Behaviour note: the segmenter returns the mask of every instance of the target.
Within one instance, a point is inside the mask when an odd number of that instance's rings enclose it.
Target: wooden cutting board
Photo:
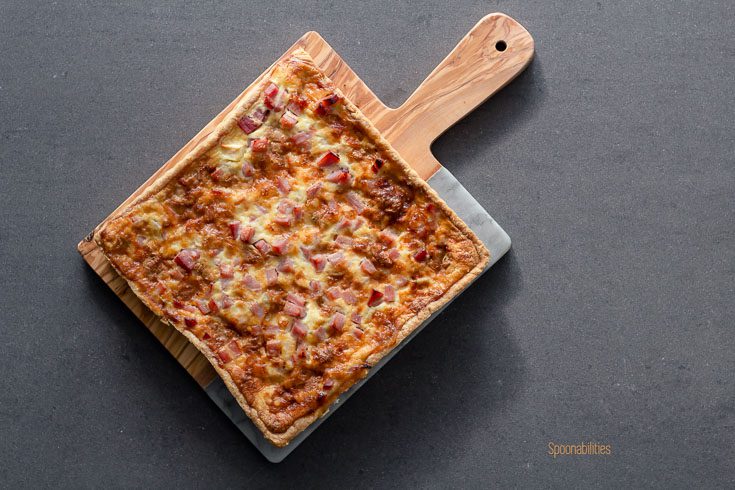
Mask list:
[[[534,43],[530,35],[518,22],[503,14],[496,13],[483,17],[401,106],[395,109],[385,106],[317,32],[308,32],[289,48],[277,62],[287,57],[297,48],[302,48],[310,54],[320,68],[371,121],[391,144],[422,178],[428,179],[442,166],[431,153],[430,146],[436,138],[523,71],[533,57]],[[78,244],[78,249],[84,259],[204,389],[217,375],[205,357],[174,328],[161,322],[136,296],[108,263],[90,234]],[[168,169],[177,163],[212,131],[263,77],[265,72],[244,91],[157,171],[106,219],[115,216],[120,212]]]

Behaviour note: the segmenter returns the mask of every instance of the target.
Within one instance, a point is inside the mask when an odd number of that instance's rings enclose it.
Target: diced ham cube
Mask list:
[[[306,301],[302,296],[296,293],[290,292],[289,292],[286,297],[286,301],[288,301],[303,307],[305,305]]]
[[[200,255],[199,250],[189,249],[182,249],[176,256],[174,260],[176,264],[188,272],[193,270]]]
[[[273,240],[272,249],[275,254],[282,255],[288,251],[289,240],[287,236],[282,235]]]
[[[242,163],[242,166],[241,171],[244,177],[251,177],[254,173],[255,170],[253,166],[250,162],[246,161]]]
[[[286,107],[288,111],[292,112],[295,116],[301,115],[302,111],[302,108],[300,104],[295,100],[291,100],[287,105]]]
[[[392,248],[388,250],[388,258],[393,261],[395,261],[400,257],[400,253],[397,248]]]
[[[233,239],[238,239],[240,235],[240,230],[241,224],[239,221],[229,222],[229,228]]]
[[[340,312],[336,312],[333,317],[330,326],[334,332],[342,332],[345,322],[345,315]]]
[[[334,301],[338,299],[342,296],[342,289],[336,286],[331,286],[333,287],[329,287],[326,291],[326,294],[329,299]]]
[[[282,226],[286,227],[290,227],[292,223],[292,216],[278,215],[274,218],[274,222]],[[275,246],[275,241],[274,243],[274,248]]]
[[[310,261],[314,267],[317,272],[321,272],[324,270],[326,263],[326,259],[325,255],[321,254],[316,254],[311,256]]]
[[[346,194],[346,198],[350,205],[356,210],[358,214],[362,213],[365,210],[365,206],[361,198],[354,191],[350,191]]]
[[[265,315],[265,311],[263,307],[263,306],[258,303],[254,303],[250,305],[250,310],[253,315],[259,319],[262,319]]]
[[[218,350],[217,353],[218,356],[223,363],[227,363],[238,357],[242,355],[242,351],[237,341],[233,340]]]
[[[266,269],[265,271],[265,275],[267,286],[271,287],[276,285],[278,280],[278,273],[276,269],[270,268],[272,269]]]
[[[353,243],[352,239],[348,237],[343,235],[340,235],[335,238],[335,243],[341,247],[342,248],[347,248],[351,247]]]
[[[376,159],[372,166],[372,169],[374,173],[378,173],[379,171],[382,167],[384,163],[383,160],[379,159]]]
[[[312,252],[311,248],[302,245],[298,247],[302,253],[302,254],[306,260],[310,260]]]
[[[355,327],[352,332],[354,336],[358,339],[362,339],[364,335],[364,331],[361,329],[357,327]]]
[[[281,193],[285,195],[289,193],[291,189],[291,185],[289,181],[285,177],[281,176],[279,176],[276,181],[277,188],[278,188]]]
[[[280,123],[282,127],[286,129],[290,129],[294,127],[298,120],[297,116],[292,112],[287,110],[280,119]]]
[[[331,107],[339,101],[339,96],[333,94],[319,101],[317,106],[314,111],[319,115],[326,115],[331,109]]]
[[[346,218],[342,217],[338,223],[337,224],[337,228],[341,230],[349,228],[352,226],[352,221]]]
[[[308,331],[306,327],[302,321],[297,319],[294,322],[291,329],[291,333],[298,339],[304,339]]]
[[[305,314],[305,308],[294,303],[287,301],[284,305],[283,310],[284,314],[297,318],[302,318]]]
[[[268,144],[269,142],[267,138],[257,138],[252,140],[251,145],[251,151],[258,153],[266,152],[268,148]]]
[[[415,253],[413,257],[415,261],[420,262],[424,262],[428,257],[428,252],[424,249],[423,249]]]
[[[321,286],[319,282],[314,280],[313,280],[309,282],[310,290],[315,293],[318,292],[321,290]]]
[[[326,176],[326,180],[334,183],[341,184],[348,183],[350,175],[348,169],[342,168],[332,172]]]
[[[248,116],[244,116],[238,120],[238,125],[246,134],[250,134],[262,125],[262,121],[257,121]]]
[[[196,300],[197,307],[202,314],[207,314],[211,311],[208,305],[206,300],[203,300],[199,299],[201,300]]]
[[[352,221],[352,230],[354,231],[360,228],[365,222],[366,221],[362,218],[359,218],[359,217]]]
[[[243,242],[247,243],[251,243],[255,233],[255,228],[251,226],[243,226],[240,231],[240,234],[239,239]]]
[[[397,241],[398,237],[395,233],[390,230],[386,228],[386,229],[382,230],[378,235],[378,239],[382,242],[387,245],[391,245]]]
[[[341,252],[337,252],[330,254],[327,258],[327,260],[331,263],[336,265],[337,264],[341,263],[344,258],[344,253],[340,251]]]
[[[256,291],[261,290],[262,288],[261,284],[258,282],[256,278],[249,274],[247,274],[243,277],[243,281],[246,287],[251,290]]]
[[[384,294],[380,292],[374,289],[373,289],[371,293],[371,295],[368,301],[368,306],[371,307],[375,307],[382,303],[383,298]]]
[[[291,137],[291,142],[296,146],[304,150],[308,150],[311,146],[311,142],[312,134],[306,131],[297,133]]]
[[[266,86],[265,90],[264,88],[264,93],[266,97],[272,97],[274,96],[278,93],[279,89],[278,87],[275,83],[271,82]]]
[[[371,275],[378,271],[377,270],[373,263],[368,259],[365,258],[361,260],[360,266],[361,268],[366,274]]]
[[[321,156],[317,162],[317,166],[321,168],[333,165],[339,162],[341,158],[337,154],[330,150]]]
[[[273,339],[266,342],[266,350],[269,356],[279,356],[282,351],[282,346],[280,341]]]
[[[196,319],[187,317],[187,318],[184,319],[185,326],[189,328],[193,328],[197,323]]]
[[[295,272],[294,262],[289,258],[284,258],[278,263],[277,268],[278,272],[288,273],[292,273]]]
[[[319,341],[324,341],[328,338],[328,334],[325,327],[321,327],[315,331],[315,335]]]
[[[306,192],[307,198],[311,198],[315,197],[318,193],[322,186],[322,182],[316,182],[309,187],[307,188]]]
[[[401,287],[405,286],[408,282],[408,278],[404,276],[397,276],[395,279],[396,286],[400,288]]]
[[[389,284],[385,286],[384,291],[384,300],[387,302],[391,302],[395,301],[396,297],[396,291],[393,285]]]
[[[303,208],[300,206],[294,206],[292,210],[293,218],[297,221],[301,219],[303,215]]]
[[[357,312],[353,312],[351,315],[351,321],[356,324],[359,325],[362,323],[362,316]]]
[[[356,304],[357,300],[357,297],[351,289],[346,289],[342,291],[342,298],[347,304],[352,305]]]
[[[226,309],[230,307],[234,304],[232,299],[226,294],[223,293],[220,298],[218,305],[220,309]]]
[[[232,265],[228,263],[222,263],[219,265],[220,273],[220,277],[224,279],[230,279],[234,277],[234,270]]]
[[[215,301],[213,300],[215,299],[210,299],[207,304],[208,308],[213,312],[216,313],[219,311],[219,307]]]
[[[268,254],[271,250],[271,246],[264,240],[260,240],[256,241],[253,245],[264,255]]]

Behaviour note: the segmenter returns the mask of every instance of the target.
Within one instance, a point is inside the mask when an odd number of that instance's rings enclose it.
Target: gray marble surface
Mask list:
[[[297,6],[274,2],[44,2],[8,0],[0,5],[0,352],[0,482],[7,487],[336,487],[612,487],[733,487],[735,453],[735,231],[734,4],[728,1],[574,2],[513,1],[411,2],[305,2]],[[536,38],[537,56],[527,72],[435,142],[434,153],[513,239],[513,249],[434,321],[281,464],[269,463],[76,255],[75,243],[305,31],[318,30],[383,100],[397,106],[481,16],[500,10],[520,20]],[[548,443],[609,443],[610,456],[548,456]]]

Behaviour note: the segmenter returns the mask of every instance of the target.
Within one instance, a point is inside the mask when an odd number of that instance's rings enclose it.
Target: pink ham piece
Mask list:
[[[345,229],[350,228],[352,224],[351,220],[349,220],[346,218],[342,217],[338,223],[337,224],[337,228],[341,230]]]
[[[282,176],[278,176],[276,184],[278,189],[281,193],[285,195],[289,193],[291,189],[291,186],[289,182],[289,180]]]
[[[306,190],[306,194],[308,198],[314,198],[318,193],[322,186],[322,182],[318,182],[313,184]]]
[[[282,226],[286,227],[290,227],[292,224],[292,216],[278,215],[274,218],[274,222]],[[275,248],[275,241],[274,243],[274,250]]]
[[[396,292],[394,286],[393,286],[389,284],[385,286],[384,291],[384,300],[387,302],[394,302],[396,298]]]
[[[346,199],[350,204],[357,212],[359,214],[365,210],[365,206],[363,202],[359,196],[353,191],[349,191],[346,195]]]
[[[350,289],[344,289],[346,290],[342,290],[342,298],[347,304],[352,305],[356,304],[357,300],[357,298],[353,291]]]
[[[328,338],[328,334],[325,328],[324,327],[320,327],[320,328],[316,330],[315,334],[318,340],[323,341],[327,339]]]
[[[265,90],[264,88],[264,93],[266,97],[272,97],[274,96],[278,93],[279,89],[278,87],[275,83],[271,82],[266,86]]]
[[[255,228],[251,226],[245,226],[241,228],[239,238],[242,242],[247,243],[251,243],[255,233]]]
[[[365,222],[366,221],[362,218],[356,218],[356,219],[352,221],[352,230],[354,231],[360,228]]]
[[[377,270],[376,268],[370,260],[365,258],[361,260],[360,266],[363,271],[364,272],[369,275],[371,275],[378,271]]]
[[[389,229],[383,229],[378,235],[378,239],[382,242],[387,245],[391,245],[397,241],[398,236]]]
[[[326,263],[326,259],[325,255],[321,254],[317,254],[310,257],[310,261],[314,267],[317,272],[321,272],[324,270]]]
[[[396,248],[392,248],[388,250],[388,258],[393,261],[395,261],[400,258],[400,253]]]
[[[353,241],[352,239],[348,237],[343,235],[338,235],[335,240],[335,243],[342,248],[348,248],[352,246],[353,245]]]
[[[299,132],[291,137],[291,142],[296,146],[304,150],[308,150],[311,146],[311,142],[310,142],[312,135],[310,132]]]
[[[257,138],[252,140],[251,145],[251,149],[253,152],[260,153],[267,151],[269,142],[267,138]]]
[[[229,222],[229,228],[233,239],[238,239],[240,235],[240,230],[241,224],[239,221]]]
[[[301,115],[302,111],[301,107],[296,101],[292,100],[287,104],[286,109],[291,112],[296,116]]]
[[[424,262],[428,257],[428,252],[424,249],[423,249],[415,253],[413,257],[416,262]]]
[[[342,332],[345,322],[345,315],[340,312],[336,312],[333,317],[330,326],[334,332]]]
[[[351,316],[351,321],[356,324],[359,325],[362,323],[362,317],[359,313],[355,312],[353,312]]]
[[[243,162],[241,171],[244,177],[251,177],[254,173],[255,169],[254,168],[250,162],[244,161],[246,162]]]
[[[234,277],[234,270],[231,264],[227,263],[222,263],[219,265],[220,273],[220,277],[224,279],[230,279]]]
[[[296,319],[293,324],[291,329],[291,333],[298,339],[304,339],[308,331],[304,323],[300,320]]]
[[[206,300],[203,300],[199,299],[201,300],[196,300],[197,307],[202,314],[207,314],[211,311],[208,305]]]
[[[339,184],[343,184],[349,181],[350,175],[347,169],[342,168],[332,172],[326,176],[326,180],[335,183]]]
[[[306,260],[310,260],[312,252],[311,248],[302,245],[298,247],[302,253],[302,254]]]
[[[227,363],[238,357],[242,355],[242,351],[239,346],[236,340],[233,340],[227,344],[223,347],[218,350],[217,353],[218,356],[223,363]]]
[[[265,275],[267,286],[271,287],[276,285],[278,280],[278,273],[276,269],[270,268],[272,269],[266,269],[265,271]]]
[[[182,249],[176,256],[174,260],[176,264],[188,272],[190,272],[195,268],[196,263],[200,256],[200,252],[198,250],[190,249]]]
[[[247,274],[243,277],[243,281],[246,287],[251,290],[256,291],[263,289],[261,285],[252,275],[248,274]]]
[[[335,301],[338,299],[342,296],[342,289],[336,286],[331,286],[333,287],[329,287],[326,291],[326,294],[329,299],[333,301]]]
[[[283,313],[290,316],[297,318],[303,318],[305,315],[305,308],[289,301],[286,301],[283,308]]]
[[[260,240],[256,241],[253,245],[264,255],[268,254],[271,250],[271,246],[264,240]]]
[[[327,260],[331,263],[335,265],[341,263],[344,258],[344,253],[342,252],[337,252],[330,254],[327,258]]]
[[[330,150],[321,156],[317,162],[317,166],[321,168],[330,166],[335,164],[340,161],[340,157],[335,153]]]
[[[297,116],[291,111],[287,110],[280,119],[280,123],[282,127],[286,129],[290,129],[294,127],[298,120]]]
[[[262,125],[262,121],[257,121],[248,116],[244,116],[238,120],[238,125],[246,134],[250,134]]]
[[[295,272],[294,263],[290,258],[284,258],[278,263],[277,268],[278,272],[288,273],[292,273]]]
[[[297,221],[301,219],[303,215],[303,208],[300,206],[294,206],[292,210],[293,218]]]
[[[266,342],[266,350],[269,356],[279,356],[282,351],[282,346],[280,341],[273,339]]]
[[[320,291],[321,290],[321,286],[319,282],[317,281],[312,280],[309,284],[310,286],[310,290],[315,293]]]
[[[289,239],[285,236],[280,236],[273,240],[272,247],[273,252],[278,255],[282,255],[288,251]]]
[[[286,297],[286,301],[291,302],[299,306],[305,306],[306,302],[306,301],[303,297],[296,293],[290,292],[289,292]]]
[[[381,304],[383,299],[384,294],[380,292],[374,289],[373,289],[371,293],[370,297],[368,301],[368,306],[371,307],[375,307]]]
[[[250,310],[253,315],[259,319],[260,319],[264,318],[265,314],[265,310],[264,310],[263,306],[258,303],[254,303],[250,305]]]
[[[364,333],[362,329],[356,327],[356,328],[353,329],[353,335],[358,339],[362,339],[364,335]]]
[[[331,107],[339,101],[339,95],[333,94],[319,101],[317,106],[314,111],[319,115],[326,115],[331,109]]]

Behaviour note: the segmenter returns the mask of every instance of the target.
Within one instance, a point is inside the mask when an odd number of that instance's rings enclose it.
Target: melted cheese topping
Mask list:
[[[481,260],[473,241],[460,231],[420,186],[413,185],[403,168],[369,136],[363,124],[334,92],[333,84],[309,63],[295,57],[277,66],[260,96],[216,144],[157,193],[106,224],[98,240],[108,258],[150,308],[179,329],[191,331],[215,355],[269,432],[284,433],[299,418],[323,412],[328,403],[366,374],[370,360],[394,348],[403,325],[467,274]],[[338,157],[338,161],[322,166],[329,151]]]

